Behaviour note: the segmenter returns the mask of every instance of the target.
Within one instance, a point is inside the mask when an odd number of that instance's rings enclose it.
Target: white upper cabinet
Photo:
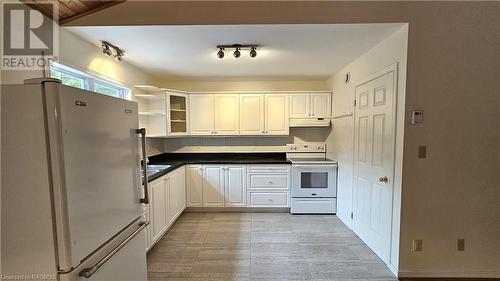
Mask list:
[[[220,135],[239,135],[239,94],[219,94],[215,96],[215,128],[214,133]]]
[[[310,108],[310,96],[311,95],[302,93],[300,94],[291,94],[290,97],[290,118],[309,118],[311,113]]]
[[[170,93],[170,92],[166,94],[167,106],[167,135],[188,135],[188,94],[178,93]]]
[[[316,118],[327,118],[331,117],[331,93],[314,93],[310,95],[311,97],[311,116],[309,117]]]
[[[289,98],[287,94],[265,94],[265,135],[289,135]]]
[[[210,94],[191,94],[189,100],[189,112],[190,120],[189,127],[191,135],[214,135],[214,95]]]
[[[264,119],[265,121],[264,95],[260,94],[240,94],[240,116],[239,120],[240,126],[240,135],[264,135]]]

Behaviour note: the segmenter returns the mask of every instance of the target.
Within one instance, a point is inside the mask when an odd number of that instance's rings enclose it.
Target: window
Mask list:
[[[53,63],[50,68],[50,73],[52,78],[56,78],[61,80],[63,84],[74,87],[87,90],[106,95],[118,98],[127,99],[129,96],[129,90],[116,84],[111,81],[105,80],[101,78],[64,66],[59,64]]]

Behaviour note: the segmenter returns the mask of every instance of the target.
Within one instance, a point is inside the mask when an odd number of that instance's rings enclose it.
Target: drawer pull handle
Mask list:
[[[272,181],[268,181],[269,184],[273,184],[273,182]]]
[[[273,202],[273,199],[272,198],[268,198],[268,201]]]

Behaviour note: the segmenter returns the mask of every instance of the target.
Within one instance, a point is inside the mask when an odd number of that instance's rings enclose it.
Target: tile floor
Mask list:
[[[286,213],[184,213],[166,234],[148,254],[148,280],[225,281],[232,280],[236,281],[321,280],[397,280],[376,255],[335,216],[315,215],[293,215]]]

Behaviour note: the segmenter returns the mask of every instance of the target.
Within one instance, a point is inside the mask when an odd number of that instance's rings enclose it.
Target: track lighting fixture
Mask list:
[[[118,47],[110,43],[105,41],[101,41],[101,45],[103,50],[103,54],[107,56],[111,56],[114,52],[114,59],[120,62],[121,61],[125,53],[125,52]]]
[[[255,44],[248,45],[234,44],[232,45],[219,45],[216,47],[220,50],[217,53],[217,57],[221,59],[225,58],[224,57],[224,51],[227,49],[234,49],[233,55],[236,59],[241,57],[241,51],[244,50],[249,50],[249,56],[254,59],[257,55],[257,49],[260,47],[257,45],[253,45]]]

